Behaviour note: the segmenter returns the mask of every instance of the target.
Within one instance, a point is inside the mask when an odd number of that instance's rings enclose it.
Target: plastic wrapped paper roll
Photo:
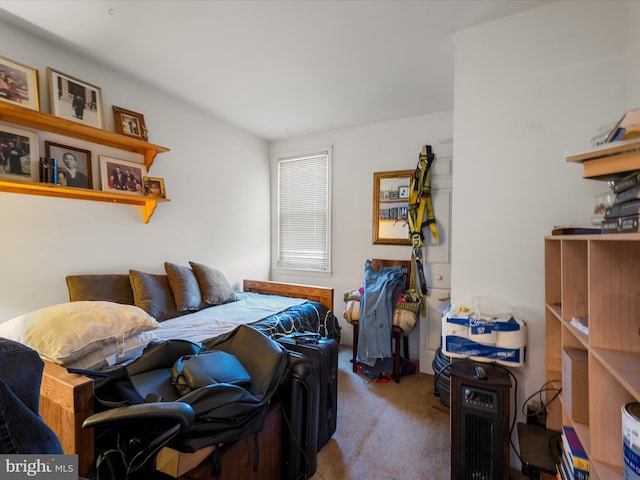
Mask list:
[[[469,337],[468,319],[464,318],[449,318],[443,317],[442,326],[442,335],[446,337],[447,336],[457,336],[465,338]]]
[[[526,346],[527,340],[527,331],[525,323],[516,321],[513,317],[507,322],[501,322],[497,323],[495,328],[496,334],[496,347],[503,348],[521,348]]]
[[[493,327],[493,322],[489,321],[481,320],[472,321],[469,328],[470,332],[469,338],[473,341],[482,345],[494,346],[496,343],[496,333]]]

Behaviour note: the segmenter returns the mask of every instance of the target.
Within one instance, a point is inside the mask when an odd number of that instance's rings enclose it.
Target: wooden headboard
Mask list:
[[[248,292],[252,292],[266,294],[271,294],[299,298],[303,298],[321,303],[333,311],[334,297],[334,292],[333,288],[295,284],[283,283],[268,281],[244,280],[243,285],[243,291]]]

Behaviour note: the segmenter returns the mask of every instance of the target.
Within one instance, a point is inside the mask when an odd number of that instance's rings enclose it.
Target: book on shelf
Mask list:
[[[635,199],[640,199],[640,184],[637,184],[621,192],[614,195],[613,204],[614,205],[622,204]]]
[[[564,449],[561,454],[561,464],[563,468],[566,473],[567,478],[571,480],[590,480],[590,473],[582,469],[577,468],[571,465],[570,461]]]
[[[602,220],[602,234],[628,233],[637,233],[639,230],[639,223],[640,215],[632,215],[628,216],[606,219]]]
[[[40,182],[46,183],[59,184],[58,163],[56,159],[41,158],[39,164],[39,176]]]
[[[633,138],[640,136],[640,124],[629,125],[629,126],[622,129],[618,136],[619,140],[625,140]]]
[[[588,474],[590,470],[590,461],[574,429],[571,427],[564,425],[562,427],[562,448],[567,459],[568,467],[574,471],[584,471]]]
[[[590,476],[589,472],[581,469],[576,468],[572,466],[569,459],[564,449],[561,454],[561,466],[566,475],[566,478],[573,480],[589,480]]]
[[[570,323],[579,330],[588,335],[589,331],[588,326],[588,316],[580,316],[578,317],[572,317],[572,318]]]
[[[625,113],[608,135],[606,141],[608,143],[625,139],[624,137],[629,130],[629,138],[631,138],[631,132],[634,132],[636,126],[640,125],[640,108],[632,110]]]
[[[615,205],[610,206],[605,208],[604,217],[605,220],[614,218],[631,216],[640,214],[640,199],[635,199],[627,202]]]
[[[640,185],[640,170],[637,170],[625,175],[620,178],[613,181],[613,193],[617,195],[633,187]]]
[[[566,463],[562,461],[562,456],[559,460],[559,465],[557,465],[558,475],[558,477],[562,480],[574,480],[568,475],[570,475],[568,471],[567,470]]]

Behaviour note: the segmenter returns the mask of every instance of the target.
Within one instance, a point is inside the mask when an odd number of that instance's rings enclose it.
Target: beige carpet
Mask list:
[[[351,360],[351,347],[345,346],[340,349],[339,360],[337,429],[332,438],[317,455],[318,467],[311,479],[316,480],[363,479],[372,480],[445,480],[450,478],[450,456],[449,411],[433,394],[433,376],[420,374],[402,377],[400,382],[376,383],[364,376],[352,372]]]

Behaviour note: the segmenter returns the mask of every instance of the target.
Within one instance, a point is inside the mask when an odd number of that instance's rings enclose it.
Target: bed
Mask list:
[[[67,367],[46,359],[41,388],[40,413],[47,424],[57,433],[66,454],[76,453],[79,457],[78,467],[80,475],[86,475],[92,463],[94,454],[93,431],[81,429],[83,421],[94,413],[93,380],[83,375],[68,373]],[[295,330],[315,331],[340,342],[340,324],[333,313],[333,288],[264,281],[244,280],[241,297],[246,293],[250,295],[273,295],[298,299],[295,304],[282,311],[274,312],[256,321],[247,322],[252,326],[271,337],[283,335]],[[67,276],[70,293],[70,300],[82,301],[92,297],[101,301],[105,291],[104,285],[91,289],[91,292],[79,292],[72,287]],[[192,338],[206,345],[223,332],[234,328],[234,323],[230,322],[221,330],[217,329],[210,335],[199,331],[199,338]],[[111,282],[115,277],[122,283],[126,275],[106,275],[98,277],[110,277]],[[118,299],[124,302],[131,301],[128,291],[123,298]],[[179,316],[176,320],[186,322],[190,315]],[[81,279],[75,286],[86,285],[86,279]],[[177,335],[176,330],[172,330],[171,338],[183,338]],[[113,292],[110,292],[110,299],[113,300]],[[135,292],[135,286],[132,281],[132,286]],[[162,280],[162,276],[154,275]],[[209,307],[213,310],[219,307]]]

